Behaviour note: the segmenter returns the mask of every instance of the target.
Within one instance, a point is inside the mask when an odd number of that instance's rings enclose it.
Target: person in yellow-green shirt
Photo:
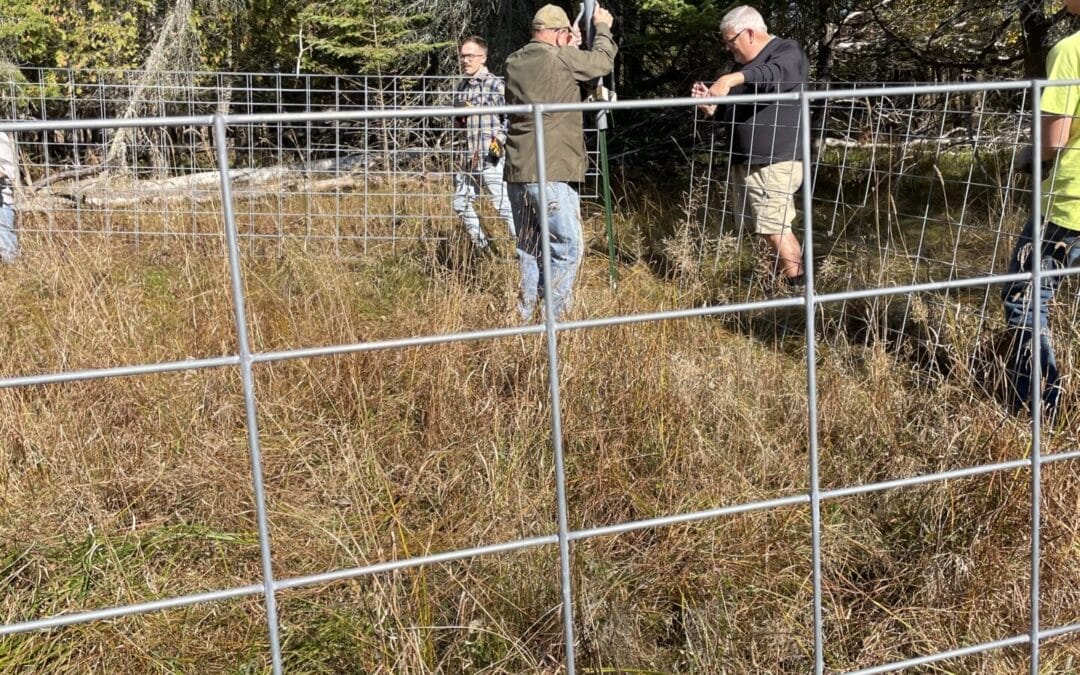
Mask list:
[[[1080,119],[1080,85],[1049,85],[1043,90],[1041,116],[1043,169],[1036,174],[1046,174],[1043,183],[1041,269],[1046,272],[1077,266],[1080,261]],[[1032,299],[1033,285],[1030,279],[1007,283],[1002,294],[1006,321],[1010,335],[1006,366],[1006,373],[1009,386],[1008,403],[1014,412],[1026,411],[1032,400],[1032,335],[1036,320]],[[1061,283],[1061,277],[1043,276],[1039,290],[1041,301],[1038,319],[1041,369],[1043,374],[1042,401],[1049,419],[1056,416],[1063,387],[1050,340],[1049,325],[1049,304]],[[1080,31],[1058,42],[1047,56],[1047,78],[1051,81],[1080,80]],[[1009,273],[1030,272],[1033,268],[1033,220],[1029,219],[1022,230],[1010,259]],[[1080,0],[1065,0],[1066,10],[1071,14],[1080,14]]]

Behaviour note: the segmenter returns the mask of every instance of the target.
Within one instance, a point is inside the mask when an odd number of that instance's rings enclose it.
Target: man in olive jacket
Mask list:
[[[536,131],[532,114],[511,116],[507,142],[507,160],[505,174],[516,226],[521,275],[519,311],[526,322],[531,318],[543,293],[542,243],[538,209],[546,208],[550,236],[552,304],[555,319],[563,317],[571,309],[573,283],[584,251],[579,198],[575,185],[585,179],[587,160],[583,134],[582,112],[544,112],[546,197],[540,195],[537,168]],[[506,98],[508,104],[575,103],[582,101],[580,84],[607,75],[612,71],[617,48],[612,38],[613,14],[597,5],[592,18],[596,33],[591,51],[578,49],[568,16],[561,8],[550,4],[541,8],[532,19],[532,40],[506,59]]]

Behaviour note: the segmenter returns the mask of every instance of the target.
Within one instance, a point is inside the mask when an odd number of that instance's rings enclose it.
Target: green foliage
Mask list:
[[[50,43],[54,41],[59,31],[59,22],[56,15],[31,0],[14,0],[5,4],[3,20],[0,20],[0,50],[5,56],[21,61],[29,60],[36,61],[47,53]]]
[[[309,69],[342,72],[376,73],[391,69],[395,72],[401,73],[423,69],[429,56],[453,42],[432,42],[418,39],[422,32],[433,20],[433,15],[427,12],[404,13],[392,3],[385,0],[326,0],[308,5],[302,12],[299,20],[308,52],[303,57],[303,62]]]
[[[221,2],[210,2],[195,9],[195,20],[201,42],[200,48],[204,67],[210,70],[224,70],[244,72],[269,72],[277,65],[282,66],[295,60],[298,47],[296,41],[298,21],[305,4],[300,0],[246,0],[238,7],[222,6]]]
[[[146,0],[131,2],[103,3],[92,0],[83,7],[71,6],[68,18],[67,42],[55,55],[57,65],[79,68],[110,67],[133,67],[138,65],[141,52],[143,35],[140,29],[146,16],[154,9],[153,3]]]
[[[846,10],[825,19],[820,28],[828,28],[829,40],[820,42],[818,49],[836,60],[823,59],[819,65],[829,71],[818,74],[850,80],[950,80],[977,77],[988,79],[1040,75],[1048,48],[1075,27],[1064,12],[1047,2],[998,3],[987,0],[946,0],[934,3],[904,0],[882,3],[875,0],[856,0],[847,4]],[[820,31],[813,33],[814,23],[809,22],[802,33],[811,47],[819,40]],[[836,6],[846,3],[823,3]]]
[[[686,78],[712,76],[720,66],[723,58],[717,35],[718,25],[722,13],[713,0],[690,2],[683,0],[647,0],[636,7],[628,7],[615,20],[621,27],[620,56],[624,64],[619,89],[628,96],[645,95],[682,95]],[[709,70],[701,71],[703,65]]]
[[[492,41],[495,71],[503,54],[520,45],[533,5],[524,2],[488,3],[475,0],[319,0],[310,4],[297,0],[11,0],[0,23],[0,56],[25,67],[140,68],[171,15],[190,16],[196,66],[214,70],[268,71],[274,68],[352,73],[429,72],[446,65],[447,48],[467,32],[480,32]],[[975,75],[1005,77],[1038,72],[1048,46],[1073,27],[1050,3],[992,3],[987,0],[952,0],[929,4],[908,0],[881,3],[869,0],[821,0],[809,4],[764,0],[757,4],[775,34],[797,39],[806,46],[818,78],[875,81],[894,79],[955,79]],[[616,72],[618,88],[625,98],[682,94],[688,80],[711,76],[730,63],[717,36],[719,18],[732,5],[709,0],[646,0],[613,5],[621,51]]]
[[[134,0],[125,2],[106,0],[92,0],[72,3],[66,0],[16,0],[5,5],[4,20],[0,22],[0,49],[12,59],[22,64],[49,67],[133,67],[137,65],[146,39],[146,33],[154,24],[155,3],[151,0]]]

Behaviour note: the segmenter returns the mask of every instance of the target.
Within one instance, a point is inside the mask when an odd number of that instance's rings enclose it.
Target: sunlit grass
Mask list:
[[[547,351],[541,335],[256,364],[255,381],[275,576],[287,578],[555,532],[556,511]],[[219,369],[0,390],[0,588],[0,619],[5,623],[255,583],[261,575],[239,369]],[[560,333],[558,345],[570,526],[580,529],[801,494],[809,490],[806,346],[800,310],[727,319],[680,320]],[[571,546],[579,667],[594,672],[808,672],[813,664],[810,510],[806,504],[592,539]],[[1028,626],[1030,475],[1019,471],[825,501],[821,513],[826,662],[829,670],[847,670],[1026,633]],[[556,670],[563,659],[557,548],[543,547],[280,593],[282,643],[289,672],[538,672]],[[232,355],[238,351],[227,271],[220,240],[27,237],[20,262],[0,270],[6,300],[0,307],[0,373],[7,376]],[[1007,415],[975,378],[963,354],[978,343],[965,316],[944,334],[953,368],[931,368],[896,339],[895,309],[870,304],[850,308],[860,321],[841,321],[824,308],[816,356],[821,486],[828,489],[1023,458],[1030,452],[1029,426]],[[515,325],[515,264],[509,259],[472,259],[453,236],[449,242],[410,242],[344,255],[299,241],[241,247],[251,345],[258,352],[366,342]],[[261,599],[252,598],[0,638],[0,672],[264,671],[268,666]],[[610,289],[605,258],[590,254],[581,272],[575,318],[613,316],[725,302],[723,257],[701,254],[688,237],[666,241],[671,267],[648,266],[646,226],[624,215],[620,284]],[[1080,500],[1075,462],[1044,468],[1042,616],[1047,627],[1080,621],[1077,510]],[[948,664],[956,672],[1014,673],[1027,667],[1023,648],[966,657]],[[1075,392],[1043,452],[1077,449]],[[1076,641],[1045,645],[1046,668],[1060,670],[1077,652]],[[921,298],[904,299],[903,314],[919,319]],[[840,285],[852,275],[835,270],[822,280]],[[883,272],[862,268],[870,284]]]

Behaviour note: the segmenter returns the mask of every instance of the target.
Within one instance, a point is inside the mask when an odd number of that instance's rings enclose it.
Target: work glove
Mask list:
[[[486,160],[489,164],[496,164],[504,157],[504,144],[497,138],[493,137],[489,143]]]
[[[1041,180],[1052,172],[1055,162],[1055,157],[1045,158],[1045,154],[1040,166],[1036,167],[1033,162],[1033,152],[1031,146],[1026,146],[1017,153],[1015,165],[1015,172],[1023,174],[1029,174],[1037,180]]]

